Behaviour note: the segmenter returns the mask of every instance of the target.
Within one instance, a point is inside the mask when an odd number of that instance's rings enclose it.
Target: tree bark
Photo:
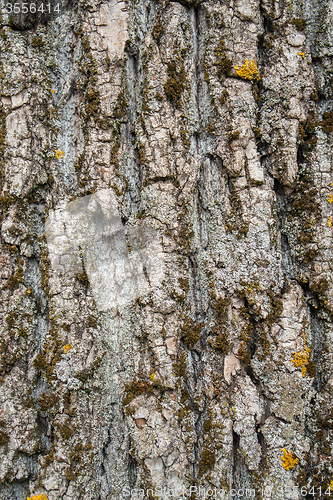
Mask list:
[[[23,2],[13,14],[2,4],[0,47],[1,95],[0,121],[1,193],[0,283],[1,287],[0,402],[0,500],[89,500],[155,498],[234,498],[276,499],[329,497],[333,477],[332,442],[333,341],[332,254],[333,13],[330,4],[313,0],[209,0],[180,2],[165,0],[85,0],[60,5],[59,12],[23,14]]]

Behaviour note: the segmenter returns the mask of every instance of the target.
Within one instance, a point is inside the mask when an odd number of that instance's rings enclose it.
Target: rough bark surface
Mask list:
[[[241,489],[254,489],[254,499],[269,498],[262,488],[273,488],[272,499],[290,499],[284,487],[294,487],[294,498],[320,498],[333,478],[332,444],[333,420],[332,399],[333,309],[332,282],[333,120],[333,15],[331,3],[317,0],[184,0],[180,2],[165,0],[84,0],[70,4],[48,22],[28,22],[2,12],[0,37],[1,105],[0,111],[1,201],[0,271],[1,275],[0,500],[21,500],[43,494],[50,500],[96,500],[137,498],[132,490],[162,487],[175,491],[171,498],[181,498],[179,491],[192,489],[191,498],[204,499],[203,489],[225,489],[225,498],[242,499]],[[75,219],[77,212],[86,213],[102,205],[115,219],[129,249],[125,257],[147,280],[140,293],[108,290],[114,275],[102,273],[89,259],[98,230],[62,239],[66,223],[79,229],[86,221]],[[156,257],[147,271],[138,254],[154,240],[158,246],[144,258]],[[64,242],[56,262],[49,232]],[[159,265],[164,277],[154,281]],[[67,262],[75,253],[77,266]]]

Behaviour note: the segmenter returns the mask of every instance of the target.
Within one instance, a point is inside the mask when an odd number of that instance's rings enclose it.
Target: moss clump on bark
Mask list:
[[[59,398],[55,393],[49,394],[49,395],[44,392],[43,392],[37,401],[40,411],[45,412],[46,412],[52,408],[58,403],[59,399]]]
[[[159,44],[165,28],[163,23],[162,22],[161,17],[159,17],[153,29],[152,34],[153,37],[157,44]]]
[[[180,109],[182,106],[182,95],[185,88],[186,76],[183,62],[175,61],[168,63],[167,69],[168,77],[164,87],[165,92],[168,99],[170,101],[174,104],[176,108]]]
[[[200,477],[213,468],[216,462],[216,456],[214,452],[208,449],[206,449],[202,451],[201,458],[199,462],[198,471]]]
[[[132,400],[137,397],[143,394],[153,394],[155,390],[160,392],[164,392],[168,390],[168,387],[166,387],[157,380],[153,381],[147,381],[142,378],[135,377],[133,381],[125,385],[125,395],[122,401],[123,406],[128,407]]]
[[[333,110],[323,113],[323,118],[320,124],[321,124],[322,130],[327,134],[329,134],[333,132]]]
[[[231,233],[236,232],[236,238],[240,239],[247,236],[249,228],[249,223],[243,221],[242,216],[242,204],[238,193],[234,192],[229,194],[229,197],[231,208],[230,216],[226,220],[224,226],[227,233]]]
[[[306,28],[307,24],[306,20],[304,19],[298,18],[294,18],[292,21],[292,23],[296,28],[298,31],[302,31]]]
[[[226,51],[225,43],[223,39],[222,39],[220,43],[216,49],[215,50],[217,61],[215,65],[217,69],[217,74],[220,80],[222,79],[226,76],[230,76],[233,65],[232,60],[227,56]]]
[[[100,104],[100,95],[98,90],[91,88],[93,87],[88,87],[84,97],[85,101],[85,109],[87,117],[91,116],[89,115],[93,115],[98,111]]]
[[[44,43],[42,36],[37,36],[33,37],[31,44],[32,47],[37,48],[41,48],[45,45],[45,41]]]
[[[0,432],[0,446],[5,446],[9,441],[9,436],[5,433],[1,431]]]
[[[307,118],[305,122],[301,122],[299,130],[298,141],[304,155],[305,155],[312,151],[317,145],[316,128],[319,124],[315,116],[315,111],[311,110],[309,113]]]
[[[184,342],[191,350],[199,340],[201,331],[204,326],[204,322],[198,323],[189,318],[185,316],[183,324],[181,327],[181,335]]]
[[[253,330],[250,315],[246,307],[241,308],[241,315],[245,322],[244,326],[243,326],[239,337],[240,343],[240,347],[239,347],[237,356],[242,362],[244,366],[248,366],[250,364],[251,356],[249,350],[249,346]]]
[[[19,285],[19,284],[23,282],[24,272],[23,274],[23,269],[22,265],[19,265],[15,272],[11,275],[9,277],[6,284],[5,283],[5,288],[12,290],[16,289]]]
[[[179,357],[178,361],[174,363],[173,364],[173,368],[175,376],[179,378],[185,378],[186,376],[186,370],[187,368],[186,355],[184,351]]]
[[[215,336],[214,339],[209,341],[209,343],[214,349],[223,353],[227,353],[231,349],[231,344],[228,337],[228,333],[227,326],[228,318],[227,316],[228,310],[231,300],[230,298],[217,298],[215,292],[211,296],[211,305],[215,310],[217,314],[215,325],[212,329],[211,333]]]

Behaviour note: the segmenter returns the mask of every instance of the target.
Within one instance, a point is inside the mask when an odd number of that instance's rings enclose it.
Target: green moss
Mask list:
[[[86,323],[87,327],[97,329],[98,325],[98,323],[97,319],[90,315],[91,316],[88,316]]]
[[[187,362],[186,361],[186,354],[184,351],[179,357],[177,362],[173,363],[173,368],[175,376],[182,379],[186,377]]]
[[[128,107],[128,103],[126,97],[126,93],[124,89],[118,94],[115,106],[114,113],[115,118],[119,119],[120,120],[124,118],[125,112]]]
[[[180,221],[180,225],[177,236],[178,250],[179,253],[186,256],[190,255],[191,251],[191,243],[194,236],[194,232],[192,228],[193,226],[191,221],[186,220],[185,212],[183,209],[178,215],[178,220]]]
[[[241,330],[239,337],[240,342],[240,346],[238,350],[238,357],[242,362],[244,366],[249,366],[251,358],[249,350],[249,345],[253,331],[253,327],[251,321],[250,315],[247,308],[243,307],[241,310],[241,315],[245,323]]]
[[[56,380],[56,376],[53,372],[56,365],[60,360],[63,352],[62,343],[58,336],[58,329],[53,325],[51,328],[49,333],[46,337],[43,348],[40,354],[37,355],[34,361],[34,365],[36,369],[40,370],[46,379],[51,385],[55,378]]]
[[[321,309],[327,313],[331,320],[333,320],[333,311],[330,309],[327,295],[328,287],[328,283],[326,278],[322,277],[317,281],[311,281],[309,284],[309,288],[315,298],[318,302]]]
[[[158,381],[157,380],[153,381],[149,380],[149,381],[145,380],[142,378],[135,377],[133,381],[125,385],[125,395],[122,401],[123,406],[128,407],[132,400],[137,397],[143,394],[153,394],[155,390],[162,392],[166,392],[169,388],[165,386]]]
[[[289,227],[295,219],[294,225],[297,230],[297,239],[302,248],[303,252],[298,252],[297,260],[304,264],[309,264],[316,255],[316,249],[303,248],[310,243],[316,242],[315,236],[316,232],[316,223],[321,222],[321,206],[318,200],[318,191],[313,182],[312,174],[305,164],[300,166],[299,173],[294,193],[291,197],[290,202],[284,215]],[[284,233],[288,235],[285,229],[283,229]]]
[[[301,148],[302,148],[303,154],[307,155],[310,152],[316,147],[317,143],[316,131],[316,127],[321,124],[316,120],[314,109],[309,112],[309,113],[307,118],[305,122],[300,122],[299,129],[298,141]]]
[[[316,365],[314,361],[308,361],[308,364],[306,366],[306,371],[309,376],[313,378],[316,376]]]
[[[34,36],[31,43],[31,46],[35,48],[40,48],[44,47],[45,43],[43,40],[42,36]]]
[[[181,336],[184,342],[191,350],[200,339],[200,333],[203,327],[204,327],[204,323],[198,323],[194,321],[190,318],[184,315],[184,320],[181,329]]]
[[[214,452],[210,450],[206,449],[202,451],[201,458],[198,465],[198,471],[199,477],[202,477],[203,475],[214,467],[216,462],[216,456]]]
[[[292,21],[292,23],[296,28],[299,31],[303,31],[306,27],[307,23],[305,19],[298,18],[294,18]]]
[[[189,279],[187,278],[180,278],[178,279],[180,288],[187,294],[189,291],[190,286],[189,285]]]
[[[62,425],[60,428],[60,432],[61,436],[64,440],[66,440],[73,436],[74,432],[72,428],[66,425]]]
[[[95,115],[99,109],[100,103],[100,95],[98,90],[94,89],[90,86],[91,87],[88,87],[86,92],[84,96],[85,104],[85,110],[87,117],[90,117],[91,115]]]
[[[211,293],[211,305],[216,312],[217,316],[215,321],[215,325],[210,332],[214,335],[214,339],[210,340],[209,343],[214,349],[223,353],[227,353],[231,349],[231,344],[228,337],[228,330],[226,326],[228,322],[228,317],[227,315],[229,306],[231,301],[230,298],[217,298],[215,293]]]
[[[159,17],[153,29],[152,34],[153,37],[156,43],[159,44],[162,36],[165,29],[164,25],[161,19],[161,17]]]
[[[188,150],[190,147],[190,143],[189,138],[191,134],[190,133],[188,130],[182,130],[181,133],[181,137],[184,145]]]
[[[328,134],[332,133],[333,129],[333,110],[323,113],[323,118],[321,122],[320,123],[321,126],[323,131],[327,134]]]
[[[227,135],[229,143],[230,141],[231,143],[231,141],[239,139],[240,135],[240,133],[237,129],[236,131],[229,132]]]
[[[242,214],[243,210],[242,209],[242,204],[239,195],[235,192],[230,192],[229,197],[231,208],[230,216],[225,220],[224,226],[227,233],[232,233],[236,232],[236,238],[240,239],[247,236],[249,228],[249,223],[243,221]]]
[[[227,90],[225,88],[222,92],[222,95],[219,100],[221,105],[224,105],[226,103],[229,96],[229,94]]]
[[[306,250],[302,257],[302,262],[306,264],[313,262],[318,255],[319,255],[319,251],[316,249],[310,249]],[[304,237],[303,241],[301,236],[300,240],[302,242],[306,243],[311,240],[310,239],[308,236],[303,233],[304,235]]]
[[[89,284],[89,280],[84,263],[84,261],[81,254],[81,258],[82,272],[77,274],[76,277],[79,282],[83,287],[88,288]]]
[[[270,326],[277,321],[276,320],[281,316],[281,315],[283,308],[283,303],[281,299],[275,296],[273,292],[268,290],[268,294],[270,303],[270,312],[264,321]]]
[[[6,446],[9,441],[9,436],[7,434],[2,431],[0,431],[0,446]]]
[[[217,69],[217,74],[220,80],[221,80],[226,76],[230,76],[233,65],[232,61],[226,54],[226,49],[223,38],[220,43],[215,50],[216,57],[217,61],[215,65]]]
[[[166,83],[164,85],[164,90],[168,100],[174,104],[176,108],[180,109],[182,106],[182,96],[184,91],[186,87],[186,75],[185,71],[184,62],[180,57],[175,55],[174,61],[168,63],[167,68],[167,73],[168,75]]]
[[[59,401],[59,397],[57,394],[53,393],[49,395],[47,393],[43,392],[38,399],[37,402],[39,408],[42,412],[46,412],[55,406]]]
[[[8,279],[6,285],[5,283],[5,288],[11,289],[12,290],[16,289],[19,285],[19,284],[23,282],[23,279],[24,275],[22,266],[20,264],[16,270]]]

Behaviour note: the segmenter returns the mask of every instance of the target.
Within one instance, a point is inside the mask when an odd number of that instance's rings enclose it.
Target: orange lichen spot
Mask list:
[[[57,159],[59,159],[63,158],[64,154],[64,152],[59,150],[55,150],[55,155]]]
[[[27,500],[48,500],[46,495],[44,494],[40,494],[42,495],[36,495],[32,497],[27,497]]]
[[[305,336],[305,332],[303,330],[304,350],[304,351],[298,353],[294,352],[292,361],[296,367],[301,367],[302,375],[304,377],[305,377],[306,371],[306,366],[308,365],[310,356],[311,349],[308,347]]]
[[[330,216],[327,221],[328,227],[331,227],[332,225],[332,217]]]
[[[63,346],[63,348],[65,352],[66,353],[73,348],[72,345],[66,344],[67,345]]]
[[[55,90],[51,89],[52,93],[55,93]]]
[[[298,56],[299,54],[304,60],[305,58],[305,53],[303,52],[298,52]]]
[[[293,468],[298,462],[298,458],[296,456],[294,459],[294,454],[292,450],[291,449],[288,453],[287,450],[284,448],[280,450],[283,451],[283,456],[279,457],[282,459],[282,464],[285,470],[289,470]]]
[[[328,202],[331,204],[333,201],[333,194],[329,194]]]
[[[254,61],[255,60],[246,60],[244,64],[241,68],[239,66],[235,66],[236,72],[237,75],[241,78],[247,80],[260,80],[260,74],[258,69]]]

